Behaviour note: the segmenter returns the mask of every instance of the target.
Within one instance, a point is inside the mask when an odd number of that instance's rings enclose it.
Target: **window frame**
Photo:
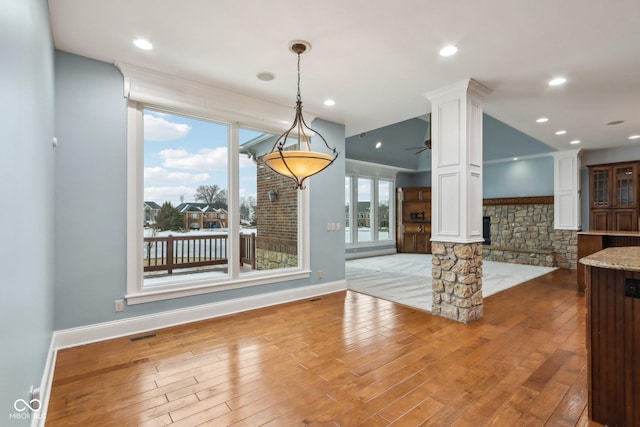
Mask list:
[[[377,177],[375,181],[376,207],[376,241],[382,244],[389,243],[395,243],[396,237],[395,225],[397,212],[395,208],[396,203],[395,190],[395,181],[391,179],[382,177]],[[379,236],[380,227],[379,220],[380,196],[380,182],[389,182],[389,204],[388,208],[389,212],[388,230],[389,238],[382,241]]]
[[[307,183],[307,190],[298,192],[298,267],[264,270],[241,275],[239,266],[240,222],[234,220],[229,222],[228,227],[229,275],[224,278],[210,278],[190,279],[187,274],[184,281],[174,281],[165,285],[144,286],[143,260],[144,214],[144,130],[143,116],[145,109],[185,116],[227,125],[229,126],[228,172],[228,211],[231,218],[239,217],[239,131],[241,127],[267,132],[278,133],[279,129],[267,129],[263,126],[217,117],[215,112],[205,108],[171,108],[172,101],[167,99],[166,106],[148,102],[137,101],[129,99],[127,105],[128,128],[127,133],[127,292],[125,297],[129,305],[222,291],[300,279],[310,278],[310,249],[309,234],[310,222],[308,193],[311,189],[311,183]]]

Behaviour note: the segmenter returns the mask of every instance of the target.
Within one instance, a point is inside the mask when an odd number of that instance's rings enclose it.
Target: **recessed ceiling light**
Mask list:
[[[271,81],[275,79],[275,75],[273,73],[267,72],[262,72],[256,75],[259,80],[266,81]]]
[[[548,121],[549,119],[546,117],[541,117],[536,120],[537,123],[544,123]]]
[[[573,140],[569,142],[571,143],[570,144],[574,145],[579,144],[582,142],[579,140]]]
[[[513,160],[516,161],[518,160],[518,157],[513,157]]]
[[[335,104],[335,100],[331,99],[328,99],[324,101],[324,105],[327,106],[334,106]]]
[[[379,141],[375,144],[375,148],[378,149],[382,146],[382,142]]]
[[[151,50],[153,47],[153,45],[148,41],[144,39],[137,39],[133,42],[135,46],[143,50]]]
[[[448,45],[450,46],[446,46],[439,51],[440,55],[446,57],[454,55],[457,53],[458,49],[457,47],[453,45]]]
[[[566,83],[567,79],[563,77],[556,77],[549,81],[548,84],[550,86],[558,86],[563,84]]]
[[[640,139],[640,134],[635,134],[630,136],[627,138],[631,140]]]
[[[567,131],[565,130],[559,130],[554,133],[557,135],[563,135],[567,133]]]

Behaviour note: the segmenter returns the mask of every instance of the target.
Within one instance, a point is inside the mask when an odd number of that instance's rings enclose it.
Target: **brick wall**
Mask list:
[[[256,209],[257,227],[256,250],[256,266],[258,270],[288,267],[298,266],[297,254],[298,228],[298,191],[294,187],[293,181],[273,172],[269,167],[257,167],[257,204]],[[276,191],[278,195],[270,200],[269,191]]]

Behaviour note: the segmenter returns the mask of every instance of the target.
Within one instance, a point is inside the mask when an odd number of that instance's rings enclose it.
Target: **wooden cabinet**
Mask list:
[[[431,246],[430,242],[431,234],[431,187],[405,187],[398,189],[397,201],[398,211],[397,248],[398,252],[409,253],[431,253]]]
[[[590,184],[590,230],[595,231],[635,231],[639,229],[640,207],[638,200],[640,195],[638,183],[639,162],[634,162],[589,166]]]
[[[586,321],[588,412],[591,420],[610,426],[640,426],[640,366],[637,361],[640,349],[640,280],[639,248],[623,248],[609,248],[587,257],[585,261],[586,267],[587,293],[586,297],[587,309]],[[626,259],[627,270],[621,269],[619,259]]]

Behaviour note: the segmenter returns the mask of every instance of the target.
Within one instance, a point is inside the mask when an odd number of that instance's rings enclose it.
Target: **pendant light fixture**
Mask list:
[[[304,189],[303,183],[308,178],[322,171],[334,162],[339,154],[334,147],[330,147],[322,135],[308,126],[304,120],[302,113],[302,103],[300,91],[300,56],[312,46],[306,41],[297,40],[290,43],[289,50],[297,55],[297,92],[296,111],[293,123],[290,128],[277,139],[270,153],[264,155],[263,162],[270,168],[277,173],[293,180],[297,189]],[[311,135],[320,137],[331,154],[311,150]],[[290,143],[296,141],[294,145]]]

